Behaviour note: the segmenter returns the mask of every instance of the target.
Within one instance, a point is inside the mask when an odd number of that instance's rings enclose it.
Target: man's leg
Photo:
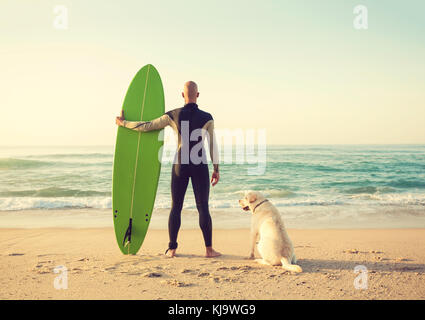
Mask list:
[[[212,222],[209,210],[209,191],[210,185],[209,176],[208,165],[204,164],[200,164],[193,169],[191,173],[191,179],[197,207],[199,214],[199,224],[202,231],[206,248],[206,256],[209,257],[219,256],[221,254],[217,252],[212,248]]]
[[[169,235],[169,252],[167,256],[174,257],[177,246],[177,238],[181,223],[181,213],[183,205],[185,193],[187,189],[189,179],[189,175],[183,175],[183,172],[177,168],[173,167],[172,172],[171,185],[172,205],[169,217],[168,225]]]

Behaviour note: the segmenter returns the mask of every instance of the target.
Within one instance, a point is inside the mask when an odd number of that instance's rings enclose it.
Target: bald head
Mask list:
[[[184,89],[182,95],[185,100],[185,103],[196,103],[196,101],[199,95],[198,88],[197,84],[195,82],[191,81],[187,81],[184,85]]]

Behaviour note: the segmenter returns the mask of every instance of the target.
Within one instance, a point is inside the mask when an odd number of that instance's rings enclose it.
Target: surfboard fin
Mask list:
[[[123,246],[126,247],[130,242],[131,244],[131,240],[132,224],[132,218],[130,218],[129,221],[129,225],[126,231],[123,241]]]

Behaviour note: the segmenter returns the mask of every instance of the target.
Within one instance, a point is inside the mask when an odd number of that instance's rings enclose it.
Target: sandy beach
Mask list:
[[[179,256],[173,259],[166,258],[163,254],[168,242],[167,230],[150,230],[142,248],[136,256],[125,256],[120,253],[116,244],[112,228],[84,229],[60,228],[42,228],[38,229],[0,229],[0,299],[425,299],[425,229],[396,229],[310,230],[290,229],[289,234],[293,241],[298,258],[304,272],[300,274],[291,274],[278,267],[266,267],[247,259],[249,230],[214,230],[214,247],[223,253],[223,257],[208,259],[203,257],[202,239],[200,229],[182,230],[179,237]],[[54,289],[55,276],[54,268],[61,265],[67,268],[67,289]],[[353,270],[358,264],[367,267],[367,289],[355,289],[354,280],[358,275]]]

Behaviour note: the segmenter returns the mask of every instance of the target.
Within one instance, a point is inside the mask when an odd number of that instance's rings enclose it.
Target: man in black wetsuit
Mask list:
[[[181,222],[181,213],[189,179],[191,180],[199,216],[199,224],[202,231],[206,248],[206,257],[216,257],[222,255],[212,248],[212,223],[208,205],[209,195],[209,173],[207,160],[203,144],[205,136],[209,142],[210,157],[214,168],[211,180],[212,187],[219,182],[218,151],[214,133],[214,121],[210,114],[199,109],[196,103],[199,96],[198,88],[195,82],[189,81],[185,83],[182,95],[185,101],[184,107],[171,110],[160,117],[151,121],[128,121],[124,119],[124,114],[116,118],[116,124],[133,130],[145,132],[153,130],[159,130],[170,125],[178,135],[178,147],[173,165],[171,183],[172,206],[168,222],[169,234],[169,247],[166,252],[167,256],[174,257],[177,247],[177,237]]]

